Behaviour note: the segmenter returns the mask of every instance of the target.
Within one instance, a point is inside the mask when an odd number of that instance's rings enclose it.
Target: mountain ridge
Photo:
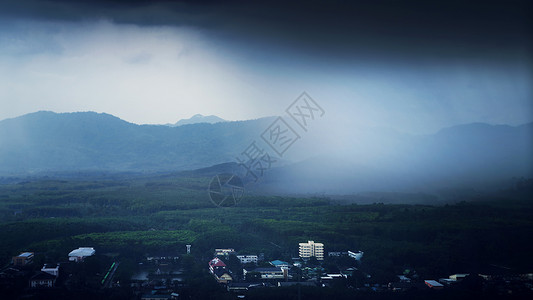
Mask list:
[[[435,188],[453,184],[458,185],[480,182],[493,182],[510,178],[533,176],[533,160],[529,153],[533,152],[533,122],[517,126],[471,123],[446,128],[430,135],[412,135],[389,130],[358,128],[352,136],[346,136],[342,144],[331,147],[324,146],[327,151],[325,156],[318,156],[313,150],[328,141],[328,133],[307,136],[285,156],[265,172],[262,188],[274,192],[340,191],[350,193],[365,190],[394,190],[424,186]],[[232,169],[236,168],[237,159],[254,140],[263,151],[274,153],[261,139],[260,135],[271,124],[275,116],[253,120],[220,122],[214,124],[202,123],[173,127],[158,125],[136,125],[109,114],[92,112],[60,113],[42,111],[0,121],[0,176],[32,174],[45,174],[49,172],[87,171],[138,172],[173,172],[208,168],[218,165],[231,162]]]
[[[244,149],[246,146],[241,137],[250,137],[268,125],[269,118],[246,121],[225,122],[216,124],[199,123],[188,126],[171,127],[158,125],[139,125],[125,121],[112,115],[92,112],[70,113],[55,113],[43,111],[0,121],[0,173],[19,172],[29,172],[84,169],[82,170],[117,170],[121,171],[140,170],[150,171],[169,170],[181,170],[204,167],[224,161],[230,160],[235,144]],[[231,143],[224,143],[225,138]],[[214,147],[218,151],[211,151]],[[243,127],[243,122],[248,124]]]

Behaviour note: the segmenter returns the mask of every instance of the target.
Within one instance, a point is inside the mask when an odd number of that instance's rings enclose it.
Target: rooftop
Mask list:
[[[440,283],[434,280],[425,280],[425,283],[431,286],[436,287],[442,287],[444,286]]]
[[[91,256],[95,254],[95,252],[94,248],[90,247],[81,247],[79,248],[74,250],[69,253],[69,256],[78,257],[84,257]]]
[[[264,267],[260,268],[256,268],[249,272],[280,272],[282,271],[281,268],[277,267]]]
[[[304,286],[316,286],[316,283],[314,282],[278,282],[278,286],[282,287],[291,286],[299,285]]]
[[[245,283],[247,282],[239,283],[233,283],[233,282],[228,285],[230,287],[250,287],[261,286],[261,284],[255,283]]]
[[[273,260],[275,261],[271,261],[270,263],[275,266],[284,265],[288,265],[288,263],[280,260]]]
[[[28,257],[33,256],[33,253],[31,252],[25,252],[18,255],[20,257]]]
[[[212,267],[225,267],[226,265],[223,261],[218,258],[215,258],[213,259],[209,262],[209,265]]]
[[[43,267],[43,269],[47,269],[49,268],[54,269],[59,268],[59,264],[44,264]]]

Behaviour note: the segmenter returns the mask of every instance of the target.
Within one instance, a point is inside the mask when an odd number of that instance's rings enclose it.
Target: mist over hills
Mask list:
[[[533,149],[530,138],[533,128],[532,124],[517,127],[499,126],[492,126],[484,124],[473,124],[460,126],[441,131],[434,135],[416,138],[391,148],[388,156],[365,159],[357,159],[331,155],[315,157],[287,166],[274,169],[267,173],[262,183],[253,188],[256,193],[290,194],[296,191],[302,193],[337,194],[349,194],[378,191],[385,192],[394,192],[445,193],[452,190],[474,191],[487,190],[496,190],[509,188],[513,179],[524,177],[529,178],[533,175],[533,163],[530,153]],[[385,155],[384,149],[379,155]]]
[[[513,178],[533,177],[533,123],[514,127],[503,125],[492,125],[475,123],[447,128],[432,135],[422,136],[412,136],[399,134],[389,131],[378,130],[359,135],[359,146],[347,150],[312,158],[287,166],[272,170],[265,177],[263,183],[255,188],[256,192],[277,194],[290,193],[295,191],[328,194],[347,194],[376,191],[391,192],[395,191],[410,192],[433,193],[437,191],[442,194],[452,190],[497,190],[509,187]],[[360,146],[372,143],[373,147],[365,148]],[[354,155],[345,155],[349,151]]]
[[[257,184],[252,184],[249,190],[264,193],[310,193],[347,194],[365,191],[425,191],[457,187],[474,188],[497,185],[514,177],[532,177],[533,171],[533,123],[515,126],[475,123],[446,128],[432,135],[416,136],[378,128],[351,128],[341,141],[329,147],[336,136],[324,131],[317,131],[305,137],[292,153],[272,165]],[[238,168],[235,158],[253,141],[260,141],[259,135],[272,123],[273,118],[234,122],[204,123],[173,127],[161,125],[135,125],[108,114],[86,112],[57,114],[43,111],[0,121],[0,176],[20,176],[53,172],[88,171],[131,172],[169,172],[207,168],[190,174],[215,173]],[[259,144],[267,151],[266,144]]]

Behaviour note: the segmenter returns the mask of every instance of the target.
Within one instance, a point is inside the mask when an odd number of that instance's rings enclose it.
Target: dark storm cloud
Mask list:
[[[76,21],[99,18],[107,18],[119,23],[130,23],[140,25],[160,25],[189,26],[203,29],[222,41],[244,46],[251,51],[268,48],[283,51],[295,51],[329,58],[348,59],[355,56],[401,58],[407,57],[436,59],[453,58],[473,58],[480,55],[483,59],[507,60],[510,56],[526,53],[531,49],[531,1],[371,1],[365,2],[343,1],[253,1],[229,1],[222,3],[215,1],[78,1],[74,2],[61,0],[51,1],[23,0],[19,1],[1,1],[0,11],[6,17],[32,18]]]
[[[228,119],[245,119],[280,113],[277,106],[284,106],[283,100],[306,90],[328,104],[328,115],[339,121],[330,128],[351,128],[344,123],[354,122],[362,125],[392,127],[409,132],[428,133],[460,123],[479,122],[518,124],[532,121],[532,62],[530,1],[402,1],[382,0],[367,2],[313,0],[285,2],[277,1],[260,2],[246,1],[102,1],[30,0],[0,1],[0,80],[6,88],[0,89],[0,99],[18,104],[16,108],[0,111],[0,119],[42,109],[66,111],[91,110],[115,113],[137,123],[167,123],[176,121],[175,110],[180,112],[180,119],[197,113],[218,114]],[[146,99],[157,99],[159,105],[147,104]]]

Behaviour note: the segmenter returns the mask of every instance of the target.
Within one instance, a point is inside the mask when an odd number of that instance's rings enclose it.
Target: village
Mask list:
[[[361,271],[360,267],[364,262],[364,251],[335,251],[325,252],[323,243],[308,241],[298,244],[298,256],[289,258],[281,257],[265,257],[264,253],[242,253],[232,248],[215,248],[211,258],[199,257],[191,253],[191,245],[186,245],[185,253],[147,255],[126,273],[130,278],[119,275],[121,267],[120,261],[105,255],[98,255],[94,247],[80,247],[71,251],[64,262],[45,263],[38,265],[34,252],[25,252],[13,257],[11,263],[0,271],[0,290],[19,290],[26,296],[45,295],[51,296],[82,292],[106,294],[114,290],[121,290],[134,299],[148,300],[181,299],[190,298],[191,289],[197,289],[208,283],[214,288],[240,299],[245,298],[252,291],[259,289],[286,288],[284,287],[349,289],[374,293],[391,293],[396,294],[409,291],[432,291],[460,289],[489,290],[501,295],[533,291],[533,274],[473,274],[459,273],[440,278],[421,278],[414,269],[406,269],[396,276],[396,280],[386,283],[373,282],[373,275]],[[200,283],[193,283],[195,279],[201,278]]]

